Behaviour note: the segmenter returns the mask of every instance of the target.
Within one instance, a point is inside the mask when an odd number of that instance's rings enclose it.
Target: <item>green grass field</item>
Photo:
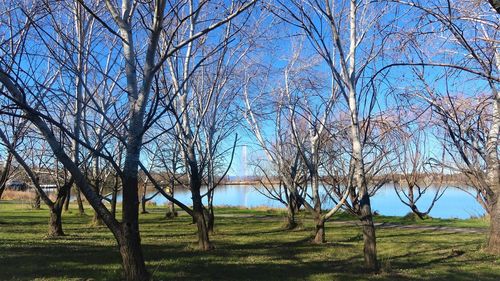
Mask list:
[[[327,223],[327,243],[323,245],[314,245],[309,242],[311,235],[311,221],[301,214],[299,229],[292,231],[283,230],[283,215],[280,211],[250,210],[231,208],[221,208],[215,213],[221,215],[216,220],[216,232],[211,238],[217,248],[211,252],[201,252],[195,249],[195,227],[188,216],[183,215],[173,220],[163,219],[163,208],[150,206],[150,214],[141,215],[141,228],[143,248],[148,268],[155,280],[476,280],[500,280],[500,258],[486,254],[482,250],[486,237],[485,233],[463,233],[458,231],[411,228],[377,228],[377,245],[382,271],[376,274],[363,273],[362,245],[360,227],[339,222],[353,220],[347,215],[338,215],[333,222]],[[46,209],[33,210],[26,204],[0,202],[0,280],[120,280],[121,272],[119,255],[112,234],[104,227],[90,227],[92,211],[88,207],[86,216],[78,216],[74,210],[63,215],[63,227],[67,236],[56,239],[46,239],[48,213]],[[433,219],[421,222],[404,218],[376,216],[376,222],[386,222],[395,224],[458,227],[480,229],[487,227],[487,221],[483,219],[465,220],[443,220]]]

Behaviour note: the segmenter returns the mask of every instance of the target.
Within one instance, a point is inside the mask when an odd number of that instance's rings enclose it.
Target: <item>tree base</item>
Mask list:
[[[201,251],[210,251],[215,249],[215,247],[212,243],[208,242],[210,243],[198,243],[198,249]]]
[[[178,217],[178,212],[174,211],[176,212],[167,212],[165,216],[166,219],[172,219],[176,217]]]
[[[497,255],[495,256],[500,256],[500,238],[497,234],[496,237],[491,237],[490,235],[487,246],[485,250],[488,254]]]
[[[55,239],[59,238],[64,237],[67,235],[63,233],[50,233],[46,235],[45,238],[50,239]]]
[[[283,227],[286,230],[292,230],[296,229],[299,225],[297,222],[293,221],[294,222],[287,221]]]

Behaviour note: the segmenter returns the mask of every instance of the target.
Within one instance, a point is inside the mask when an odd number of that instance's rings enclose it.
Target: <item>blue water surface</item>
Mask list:
[[[484,215],[484,211],[479,203],[468,193],[460,189],[453,187],[448,187],[442,197],[435,204],[430,213],[430,216],[438,218],[467,218],[480,216]],[[248,185],[225,185],[216,188],[214,199],[214,206],[234,206],[250,208],[259,207],[284,208],[282,203],[268,198],[258,191],[254,186]],[[382,215],[395,216],[403,216],[410,211],[409,207],[402,203],[391,185],[386,185],[377,191],[377,193],[371,198],[372,210],[377,212]],[[429,189],[418,202],[419,209],[426,210],[435,194],[435,189]],[[191,195],[188,190],[178,188],[175,194],[175,198],[187,205],[191,205]],[[168,202],[163,196],[159,195],[151,200],[158,205],[163,205]],[[332,202],[324,202],[323,207],[327,209]]]

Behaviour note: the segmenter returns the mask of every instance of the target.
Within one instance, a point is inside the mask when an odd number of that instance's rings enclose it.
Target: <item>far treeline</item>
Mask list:
[[[82,212],[84,198],[94,211],[94,224],[104,224],[116,239],[126,280],[150,280],[150,270],[146,267],[141,240],[139,203],[149,201],[147,187],[170,201],[168,217],[176,218],[175,206],[188,213],[196,227],[200,251],[214,249],[210,239],[215,223],[213,193],[239,161],[238,148],[245,144],[249,151],[247,162],[266,195],[282,202],[287,211],[287,229],[296,228],[295,214],[302,209],[314,222],[313,243],[325,243],[325,224],[340,210],[359,218],[363,239],[364,269],[378,272],[377,243],[370,198],[386,182],[398,182],[393,188],[409,209],[423,219],[451,182],[459,179],[484,208],[491,222],[485,252],[500,255],[499,149],[500,111],[499,77],[500,55],[500,3],[495,0],[366,1],[356,0],[192,0],[164,1],[101,0],[23,1],[0,0],[0,141],[1,145],[0,198],[10,180],[23,177],[49,211],[49,237],[64,235],[62,213],[73,191]],[[186,205],[176,199],[174,189],[181,184],[191,192],[192,204]],[[423,193],[434,194],[430,207],[418,204]],[[56,184],[54,194],[48,194],[43,184]],[[334,202],[332,209],[324,210],[325,198]],[[117,216],[116,206],[121,206],[121,217]],[[115,201],[121,191],[121,205]]]

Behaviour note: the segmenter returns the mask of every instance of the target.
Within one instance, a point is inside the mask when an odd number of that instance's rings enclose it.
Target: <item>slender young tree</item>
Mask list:
[[[433,135],[432,131],[433,127],[430,121],[423,118],[426,113],[426,108],[422,109],[417,106],[406,105],[402,107],[394,123],[391,127],[398,131],[395,136],[392,142],[396,160],[392,174],[394,189],[400,201],[410,208],[411,212],[421,219],[426,219],[437,201],[439,200],[447,189],[443,184],[444,172],[444,167],[439,168],[432,164],[433,159],[443,159],[444,149],[440,149],[437,140],[433,145],[432,141]],[[419,201],[426,195],[430,197],[430,202],[425,205]],[[408,112],[408,108],[413,108],[409,111]],[[434,149],[430,149],[431,145]]]
[[[234,19],[230,19],[225,29],[220,31],[220,35],[213,33],[211,38],[204,36],[197,40],[190,41],[185,49],[179,50],[167,60],[169,83],[172,83],[175,97],[171,111],[177,121],[174,132],[181,154],[192,197],[192,208],[193,219],[197,226],[199,248],[203,250],[209,250],[213,248],[209,239],[210,225],[213,225],[213,209],[206,215],[206,208],[202,201],[202,188],[204,181],[204,175],[208,173],[208,195],[211,203],[216,182],[214,175],[217,147],[228,135],[230,128],[223,129],[217,127],[220,120],[224,120],[224,115],[229,116],[227,110],[231,110],[230,101],[235,94],[227,92],[228,88],[227,83],[243,51],[232,53],[230,43],[240,29]],[[188,10],[182,12],[193,15],[189,20],[185,32],[188,38],[195,36],[196,32],[210,15],[199,8],[197,3],[189,1]],[[228,9],[230,14],[237,13],[241,8],[236,1],[230,1]],[[214,10],[218,4],[214,6],[206,4]],[[210,64],[214,64],[215,69],[212,71]],[[183,36],[173,40],[184,40]],[[237,58],[226,58],[233,55]],[[248,13],[243,18],[248,18]],[[247,48],[240,45],[239,48]],[[231,65],[227,65],[228,61]]]

